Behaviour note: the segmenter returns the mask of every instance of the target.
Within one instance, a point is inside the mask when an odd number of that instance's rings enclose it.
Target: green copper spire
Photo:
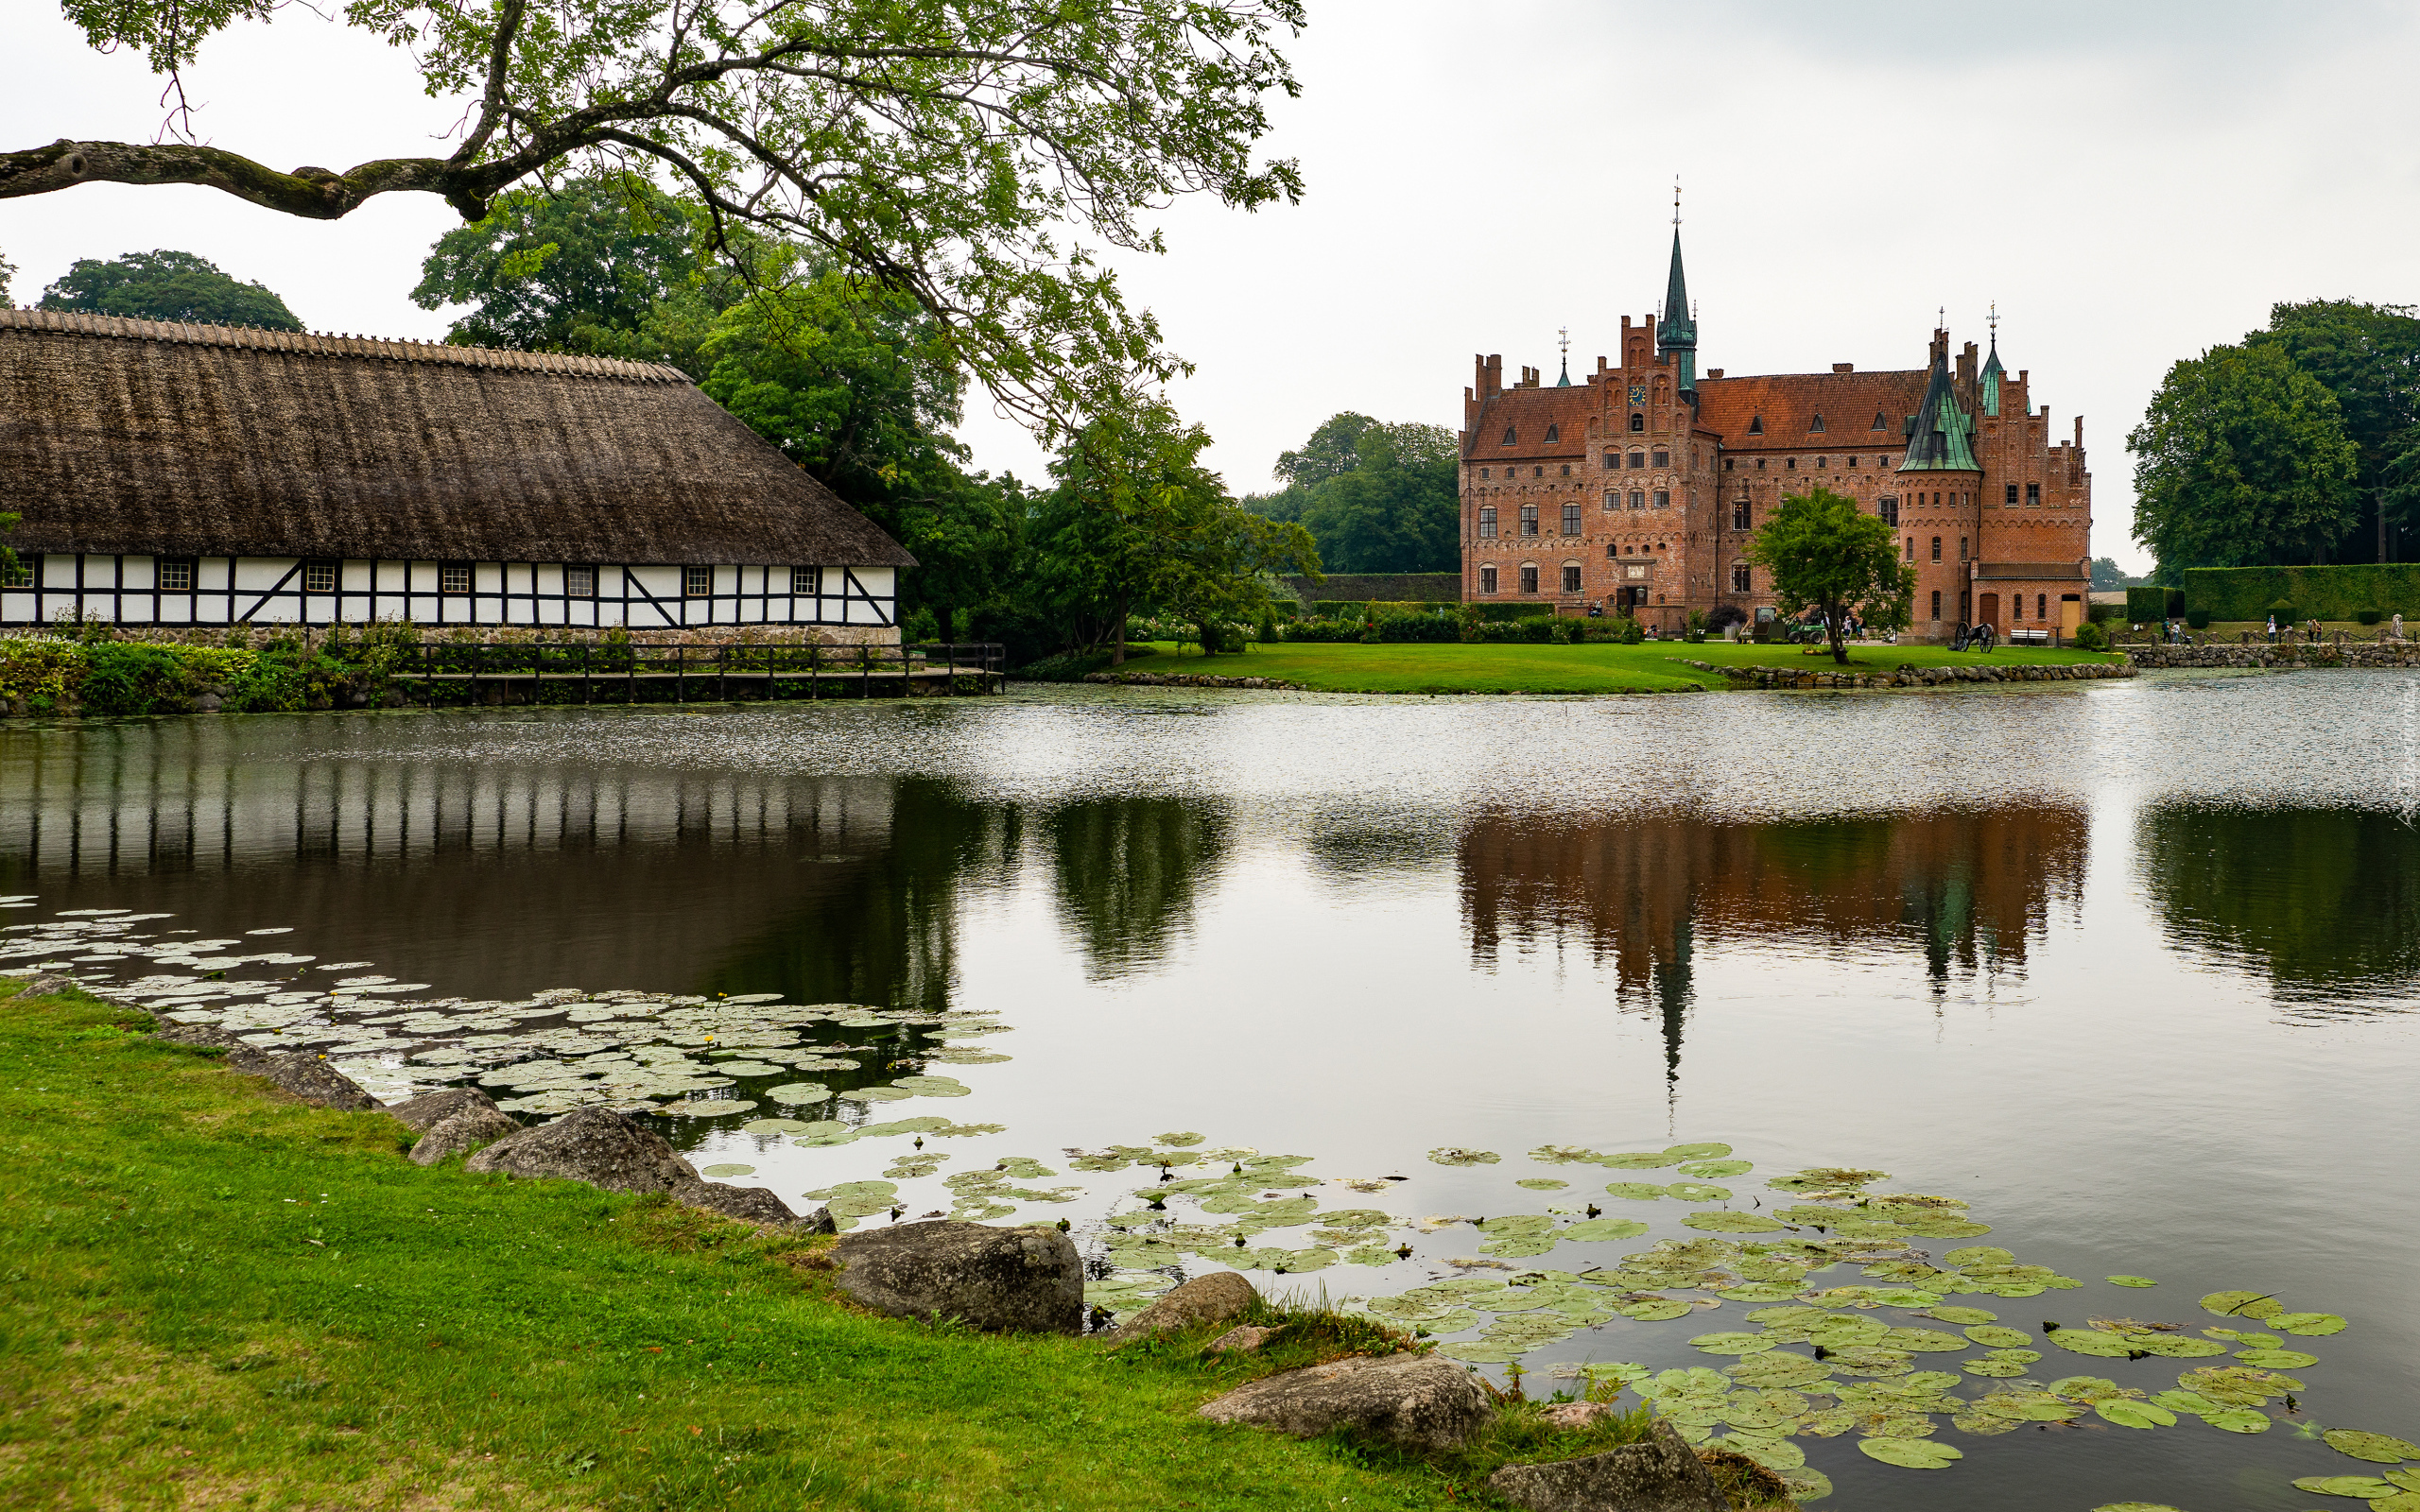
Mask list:
[[[1981,471],[1973,455],[1970,439],[1974,420],[1958,407],[1948,373],[1945,344],[1935,351],[1926,392],[1912,421],[1899,471]]]
[[[2004,370],[1996,353],[1996,311],[1994,303],[1989,325],[1992,332],[1990,352],[1980,376],[1980,384],[1982,406],[1985,414],[1996,418],[1999,415],[2000,383]]]
[[[1658,344],[1665,352],[1677,354],[1678,387],[1682,392],[1694,392],[1697,328],[1688,301],[1680,238],[1679,188],[1676,181],[1673,225],[1674,231],[1667,294],[1657,332]]]

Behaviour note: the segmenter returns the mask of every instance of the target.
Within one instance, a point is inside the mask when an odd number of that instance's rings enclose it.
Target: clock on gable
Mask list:
[[[1642,385],[1633,385],[1629,390],[1629,402],[1634,405],[1644,405],[1647,402],[1648,393],[1646,387]]]

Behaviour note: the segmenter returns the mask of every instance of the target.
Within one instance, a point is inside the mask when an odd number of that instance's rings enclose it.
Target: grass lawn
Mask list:
[[[46,1507],[779,1508],[957,1509],[1394,1508],[1495,1505],[1478,1479],[1502,1461],[1594,1452],[1606,1438],[1547,1431],[1526,1407],[1501,1415],[1488,1440],[1447,1466],[1197,1421],[1190,1409],[1245,1377],[1365,1345],[1370,1325],[1297,1313],[1278,1360],[1201,1356],[1201,1335],[1112,1349],[1077,1338],[988,1335],[861,1314],[831,1299],[821,1241],[768,1236],[655,1199],[415,1166],[401,1157],[408,1132],[383,1114],[315,1111],[218,1066],[214,1056],[149,1040],[143,1014],[70,994],[0,1008],[0,1505]]]
[[[1270,677],[1321,691],[1374,693],[1500,693],[1609,694],[1687,690],[1692,684],[1720,689],[1723,679],[1685,664],[1685,659],[1726,665],[1887,673],[1907,662],[1920,667],[1957,664],[2061,664],[2124,660],[2116,655],[2001,647],[1987,654],[1954,652],[1943,646],[1852,645],[1847,668],[1838,668],[1827,654],[1808,656],[1793,645],[1671,643],[1563,644],[1253,644],[1245,653],[1202,659],[1195,646],[1155,642],[1156,656],[1132,663],[1135,670]]]

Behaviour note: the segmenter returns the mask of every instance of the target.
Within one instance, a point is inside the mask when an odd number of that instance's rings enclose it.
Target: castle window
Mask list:
[[[1545,440],[1548,443],[1554,443],[1559,441],[1559,424],[1549,424],[1546,432]]]
[[[1493,565],[1486,565],[1479,569],[1478,578],[1479,592],[1488,594],[1495,594],[1498,590],[1498,569]]]
[[[1486,468],[1481,468],[1479,474],[1482,480],[1490,478],[1490,470]]]
[[[1634,433],[1643,432],[1645,428],[1643,412],[1634,411],[1629,418],[1629,430]]]
[[[1525,565],[1520,568],[1520,592],[1525,594],[1535,594],[1538,591],[1538,569],[1533,565]]]
[[[1959,557],[1959,562],[1963,563],[1969,559],[1968,545],[1968,538],[1962,537],[1960,541]]]
[[[1827,458],[1824,456],[1819,456],[1815,462],[1815,467],[1819,470],[1824,470],[1827,465]]]
[[[1767,463],[1766,459],[1761,457],[1756,459],[1755,464],[1756,470],[1765,470]]]
[[[2047,606],[2047,594],[2037,594],[2037,606],[2036,620],[2048,620]]]
[[[1658,509],[1668,508],[1670,502],[1670,493],[1668,490],[1655,490],[1653,497],[1653,507]]]
[[[567,597],[592,598],[596,596],[596,569],[591,565],[566,565],[563,570],[564,592]],[[794,584],[796,573],[794,568],[793,576]]]
[[[1915,537],[1907,537],[1905,544],[1905,560],[1910,563],[1913,563],[1915,559]]]
[[[1537,466],[1533,468],[1533,477],[1542,478],[1544,474],[1543,466]]]
[[[1644,509],[1646,504],[1646,491],[1639,490],[1630,490],[1628,507],[1633,510]]]
[[[1501,444],[1509,446],[1514,444],[1516,439],[1516,433],[1513,427],[1508,426],[1504,434]]]
[[[1535,537],[1539,534],[1538,507],[1533,504],[1522,506],[1520,509],[1521,536],[1526,537]]]
[[[1942,593],[1938,591],[1933,591],[1930,596],[1930,618],[1937,623],[1942,617]]]
[[[1609,470],[1614,470],[1619,467],[1619,454],[1615,452],[1608,452],[1603,455],[1602,460],[1604,469]]]
[[[1667,450],[1658,449],[1652,453],[1652,466],[1658,469],[1664,469],[1669,467],[1669,454]]]
[[[1871,429],[1877,432],[1886,431],[1885,418],[1882,412],[1877,412],[1874,420]]]
[[[1823,434],[1826,429],[1822,416],[1818,413],[1813,418],[1809,429],[1811,434]]]
[[[1899,502],[1896,497],[1884,497],[1878,501],[1879,516],[1886,524],[1894,527],[1899,524]]]
[[[1858,465],[1858,458],[1853,455],[1847,459],[1846,464],[1847,468],[1853,471],[1857,469]]]
[[[1482,539],[1495,539],[1497,534],[1497,510],[1494,506],[1480,507],[1478,512],[1478,536]]]
[[[2004,503],[2005,507],[2015,507],[2018,502],[2018,486],[2013,482],[2005,486],[2005,494]]]
[[[1937,563],[1943,560],[1943,538],[1937,536],[1931,538],[1930,548],[1930,557],[1932,561]]]
[[[1563,507],[1563,533],[1566,536],[1579,536],[1582,531],[1582,506],[1577,503],[1567,503]]]
[[[2027,503],[2029,507],[2040,507],[2040,483],[2027,483]]]
[[[188,558],[164,558],[158,559],[155,569],[156,584],[160,591],[170,593],[188,593],[194,589],[195,560]]]
[[[1628,454],[1627,466],[1632,469],[1640,469],[1646,465],[1646,457],[1643,452],[1634,451]]]
[[[1724,468],[1725,472],[1734,470],[1736,465],[1736,459],[1732,458],[1724,458]]]
[[[1740,563],[1734,566],[1732,570],[1732,586],[1734,591],[1744,593],[1752,590],[1752,570],[1748,564]]]
[[[1742,531],[1751,527],[1751,507],[1749,499],[1743,497],[1734,502],[1733,516],[1733,528]]]
[[[1567,464],[1564,464],[1561,469],[1561,475],[1568,477],[1571,473],[1571,467]]]
[[[1796,459],[1794,456],[1786,459],[1785,466],[1787,470],[1795,470],[1796,466]]]
[[[1609,559],[1614,558],[1618,554],[1617,547],[1614,544],[1609,542],[1606,547],[1606,555]]]
[[[1752,418],[1749,434],[1754,435],[1762,435],[1764,430],[1760,414]]]
[[[1620,507],[1621,495],[1618,490],[1607,490],[1602,496],[1602,508],[1609,513]]]
[[[1582,568],[1575,564],[1566,564],[1562,569],[1562,589],[1565,594],[1575,594],[1582,592]]]

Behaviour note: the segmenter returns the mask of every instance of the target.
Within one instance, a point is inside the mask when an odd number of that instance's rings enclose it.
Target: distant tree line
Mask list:
[[[2341,300],[2275,304],[2268,327],[2173,365],[2127,443],[2136,456],[2135,537],[2157,556],[2156,582],[2176,587],[2187,568],[2411,559],[2420,547],[2420,329],[2414,307]]]
[[[1315,541],[1324,570],[1358,574],[1452,572],[1460,567],[1459,447],[1454,434],[1440,425],[1383,422],[1355,411],[1337,413],[1316,429],[1301,450],[1280,454],[1273,474],[1285,486],[1279,492],[1244,496],[1242,506],[1267,518],[1305,527]]]

